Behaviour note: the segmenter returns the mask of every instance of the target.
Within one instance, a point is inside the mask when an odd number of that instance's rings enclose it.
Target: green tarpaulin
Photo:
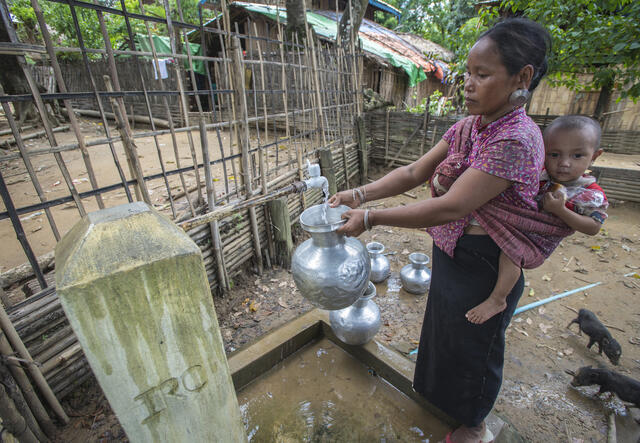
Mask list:
[[[154,45],[159,58],[171,58],[171,50],[170,39],[164,36],[152,35]],[[135,43],[138,51],[147,52],[152,52],[148,35],[144,34],[135,34]],[[206,72],[204,65],[204,61],[200,60],[193,60],[194,71],[205,76]],[[201,44],[189,43],[192,56],[202,56]],[[187,58],[183,58],[183,65],[185,69],[189,69],[189,63]],[[188,47],[184,46],[182,51],[186,56]],[[144,57],[148,59],[152,57]]]
[[[385,47],[375,42],[360,36],[360,40],[362,44],[362,48],[367,51],[387,60],[393,66],[403,69],[407,74],[409,78],[409,86],[412,87],[419,83],[427,78],[425,72],[418,66],[408,58],[396,53],[390,51]],[[307,21],[317,34],[335,41],[337,33],[337,22],[322,15],[307,10]],[[233,3],[238,6],[250,11],[262,14],[276,21],[278,14],[280,23],[286,23],[286,10],[273,6],[251,3]]]

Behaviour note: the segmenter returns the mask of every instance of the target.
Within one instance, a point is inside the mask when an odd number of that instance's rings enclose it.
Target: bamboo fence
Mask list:
[[[22,45],[10,24],[11,16],[4,0],[0,11],[10,33],[10,43],[31,89],[28,94],[8,95],[0,90],[0,102],[17,149],[0,156],[0,188],[5,206],[0,219],[10,219],[38,283],[28,283],[34,295],[6,309],[9,321],[56,397],[60,400],[92,374],[64,314],[52,282],[52,273],[44,274],[34,254],[20,219],[42,211],[56,240],[64,233],[58,227],[55,210],[72,203],[79,218],[85,215],[88,200],[101,209],[110,206],[106,194],[123,191],[128,202],[145,201],[183,225],[196,216],[222,211],[226,214],[201,224],[191,222],[186,232],[200,248],[212,291],[224,293],[249,261],[258,274],[274,257],[272,232],[265,202],[304,176],[306,160],[317,163],[319,150],[330,149],[338,187],[348,186],[359,173],[358,145],[353,124],[362,106],[358,93],[361,52],[355,45],[322,43],[313,38],[286,39],[278,23],[278,39],[264,38],[250,20],[242,24],[243,34],[229,17],[225,0],[221,2],[222,18],[212,26],[185,22],[179,0],[174,10],[164,1],[166,18],[146,15],[143,0],[139,0],[140,14],[127,11],[124,0],[109,7],[96,3],[54,1],[68,5],[79,46],[71,48],[56,47],[44,20],[39,0],[31,0],[45,46]],[[48,145],[27,148],[22,130],[13,119],[10,104],[30,100],[36,104]],[[40,184],[41,174],[34,166],[34,160],[54,156],[68,194],[49,200]],[[20,205],[22,199],[3,178],[4,166],[19,161],[37,192],[38,202]],[[142,52],[135,46],[131,24],[134,19],[145,24],[147,34],[164,32],[171,40],[171,54],[158,54],[150,38],[151,52]],[[44,105],[59,102],[67,116],[74,141],[59,143]],[[101,30],[105,49],[86,48],[78,20],[79,11],[95,13],[95,28]],[[78,192],[63,154],[79,152],[91,187],[89,191]],[[124,18],[129,46],[114,51],[105,24],[113,14]],[[293,222],[305,207],[321,200],[320,190],[288,195],[289,215]],[[108,183],[100,179],[91,161],[100,153],[108,155],[119,180]],[[199,31],[204,54],[199,56],[181,51],[193,30]],[[102,134],[85,134],[76,114],[99,118]],[[152,64],[167,56],[179,61],[168,68],[169,79],[155,78]],[[206,65],[206,89],[198,88],[193,67],[197,59]],[[154,145],[155,158],[140,158],[138,147],[143,141]],[[28,66],[25,57],[31,50],[44,57],[38,70]],[[82,61],[71,64],[59,62],[61,52],[79,53]],[[214,56],[206,52],[211,35],[223,49]],[[153,202],[152,190],[163,189],[167,202]],[[35,78],[55,83],[41,94]],[[130,56],[124,63],[116,55]],[[145,173],[153,164],[156,173]]]

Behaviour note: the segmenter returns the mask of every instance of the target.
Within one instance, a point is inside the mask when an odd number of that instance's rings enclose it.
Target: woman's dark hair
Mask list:
[[[525,66],[530,64],[535,68],[529,88],[532,92],[546,73],[548,67],[547,60],[547,54],[551,47],[551,38],[546,29],[534,21],[524,18],[508,18],[496,24],[491,28],[480,35],[478,40],[484,37],[489,37],[496,45],[503,63],[510,75],[515,75]]]

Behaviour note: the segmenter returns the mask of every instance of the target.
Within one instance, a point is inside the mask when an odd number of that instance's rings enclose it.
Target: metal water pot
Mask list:
[[[372,282],[368,282],[368,286],[364,294],[351,306],[344,309],[331,311],[330,316],[330,324],[333,331],[340,340],[351,345],[361,345],[366,343],[372,339],[379,330],[381,325],[380,311],[376,303],[371,300],[376,294],[376,287]]]
[[[429,289],[431,278],[431,273],[427,266],[429,262],[429,258],[426,254],[420,253],[411,253],[409,256],[410,264],[406,265],[401,269],[400,274],[403,288],[408,292],[416,295],[425,294]]]
[[[390,276],[390,263],[387,257],[382,254],[385,248],[380,242],[371,242],[366,245],[367,250],[369,253],[371,261],[371,271],[370,280],[374,283],[378,283],[382,282]]]
[[[352,305],[364,292],[369,281],[370,271],[370,259],[365,247],[358,239],[342,235],[334,232],[346,222],[340,216],[349,209],[346,205],[334,208],[321,204],[306,209],[300,216],[300,224],[312,237],[299,245],[293,254],[291,269],[294,281],[302,296],[318,307],[329,310],[341,309]]]

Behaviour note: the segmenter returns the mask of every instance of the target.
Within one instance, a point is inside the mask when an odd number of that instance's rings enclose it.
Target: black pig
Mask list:
[[[604,350],[605,354],[614,365],[618,364],[621,353],[621,346],[611,335],[607,329],[598,319],[594,313],[586,309],[580,309],[577,318],[572,321],[567,327],[568,328],[574,323],[578,323],[580,332],[584,332],[591,338],[586,346],[590,349],[594,343],[598,342],[599,352],[601,355]]]
[[[576,373],[572,371],[566,370],[567,373],[573,376],[571,383],[572,386],[587,386],[596,384],[600,386],[599,394],[606,392],[613,392],[623,401],[633,403],[640,408],[640,382],[611,370],[607,369],[593,368],[587,366],[579,369]]]

